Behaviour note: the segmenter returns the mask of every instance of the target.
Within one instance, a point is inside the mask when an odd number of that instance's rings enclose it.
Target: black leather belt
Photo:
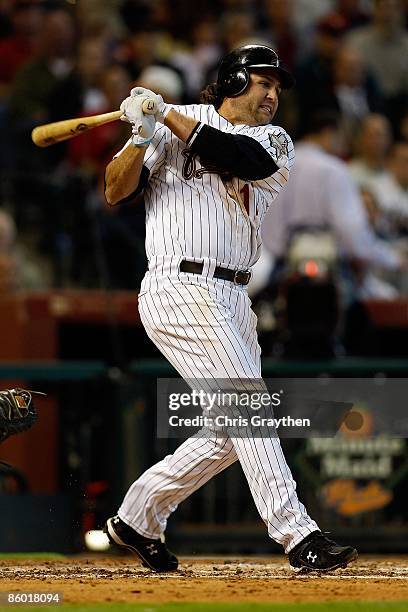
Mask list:
[[[217,266],[212,277],[229,281],[241,285],[247,285],[251,278],[252,273],[248,270],[234,270],[227,268]],[[202,275],[204,264],[202,263],[185,260],[181,261],[179,268],[181,272],[197,274]]]

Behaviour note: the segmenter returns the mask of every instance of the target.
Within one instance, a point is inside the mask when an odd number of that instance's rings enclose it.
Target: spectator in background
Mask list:
[[[243,8],[240,10],[233,10],[224,12],[221,16],[218,23],[219,25],[220,39],[221,55],[208,71],[204,79],[205,83],[216,82],[219,63],[221,56],[235,48],[248,44],[270,44],[266,41],[259,38],[256,33],[256,25],[255,12],[249,8]]]
[[[142,71],[137,81],[137,85],[150,89],[164,98],[167,103],[180,104],[183,96],[183,83],[178,73],[172,69],[168,67],[157,65],[152,65]]]
[[[220,18],[219,25],[222,43],[223,51],[228,52],[246,43],[242,42],[256,36],[256,23],[254,11],[248,9],[246,10],[242,9],[223,13]]]
[[[103,246],[109,232],[111,221],[105,211],[103,192],[103,182],[105,164],[111,160],[114,151],[126,141],[126,130],[123,122],[115,121],[101,126],[94,130],[82,134],[68,142],[68,182],[66,190],[70,196],[69,214],[64,215],[64,222],[58,244],[64,245],[64,253],[60,249],[56,258],[57,274],[62,284],[71,284],[88,287],[111,286],[105,275],[110,263],[104,257]],[[106,66],[101,72],[95,72],[98,95],[93,97],[93,105],[87,104],[86,95],[82,100],[84,106],[78,111],[78,115],[96,114],[103,113],[118,109],[123,98],[128,93],[131,81],[129,75],[121,65]],[[118,254],[123,253],[118,240]],[[94,105],[99,99],[99,106]],[[89,41],[82,44],[88,45]]]
[[[294,17],[297,28],[301,31],[303,35],[309,36],[314,29],[315,24],[327,13],[334,7],[334,0],[294,0]]]
[[[159,42],[159,33],[153,26],[152,21],[153,3],[147,3],[140,0],[122,0],[118,4],[120,20],[123,33],[122,39],[118,40],[113,52],[113,57],[114,61],[123,65],[130,75],[132,80],[136,79],[143,68],[156,61]]]
[[[277,52],[279,57],[283,63],[289,70],[293,70],[298,63],[299,55],[299,47],[301,42],[301,38],[295,26],[294,15],[294,0],[263,0],[262,4],[265,21],[261,33],[262,37],[266,39],[270,37],[270,44]]]
[[[398,126],[398,121],[407,105],[408,99],[408,34],[405,30],[401,0],[374,0],[373,23],[353,31],[347,36],[347,43],[359,52],[381,88],[386,101],[386,107],[385,112],[392,122],[394,127]]]
[[[391,148],[388,158],[386,171],[372,183],[373,192],[378,202],[379,207],[386,216],[396,238],[401,237],[408,239],[408,142],[401,141],[394,144]]]
[[[81,39],[92,38],[103,38],[107,45],[114,42],[120,35],[122,31],[122,25],[117,5],[118,3],[113,0],[105,2],[101,2],[101,0],[87,0],[75,3],[75,14],[80,33]]]
[[[383,269],[371,265],[369,269],[365,269],[358,280],[358,284],[356,292],[356,296],[360,301],[374,297],[378,299],[395,299],[401,294],[396,286],[398,283],[398,276],[391,273],[385,273]],[[369,190],[361,187],[360,192],[361,197],[366,213],[368,222],[373,232],[380,238],[385,239],[390,242],[392,238],[390,225],[386,217],[379,207],[376,199],[373,193]],[[355,273],[358,274],[359,270],[355,268]],[[391,277],[387,281],[387,274]]]
[[[283,65],[293,73],[301,56],[307,46],[296,25],[294,12],[295,0],[262,0],[262,8],[263,20],[261,24],[260,34],[262,38],[259,42],[271,46],[276,50]],[[275,123],[282,126],[289,133],[296,133],[298,118],[296,102],[296,93],[293,89],[282,93],[284,97],[284,104],[280,104],[275,117]]]
[[[52,9],[44,15],[38,52],[34,58],[19,69],[15,77],[10,94],[9,113],[13,130],[12,143],[15,148],[16,164],[26,170],[33,168],[38,171],[46,171],[58,164],[63,155],[64,149],[60,147],[54,148],[52,152],[48,151],[38,152],[29,139],[29,133],[37,124],[46,123],[51,120],[50,107],[50,101],[55,88],[73,69],[75,60],[74,55],[75,42],[76,36],[72,14],[64,9]]]
[[[339,16],[345,21],[347,31],[366,25],[369,20],[367,13],[362,10],[362,4],[361,0],[336,0],[334,10],[330,11],[326,17]]]
[[[403,141],[408,142],[408,106],[401,118],[398,131],[398,139]]]
[[[96,129],[82,134],[68,142],[68,160],[70,167],[86,175],[90,179],[100,179],[107,162],[111,159],[112,155],[122,141],[125,142],[126,129],[124,129],[123,122],[116,121],[102,125]],[[118,109],[123,98],[128,92],[131,85],[130,76],[122,66],[118,65],[106,66],[98,76],[98,95],[93,96],[92,105],[84,96],[82,109],[76,111],[82,116],[104,113]]]
[[[299,115],[299,133],[301,133],[302,126],[307,124],[318,108],[331,108],[333,98],[333,65],[339,49],[346,25],[344,19],[340,16],[336,15],[331,17],[322,19],[317,23],[314,41],[314,48],[304,61],[299,64],[296,72],[297,92],[297,100]]]
[[[0,209],[0,294],[8,293],[20,289],[39,289],[49,287],[51,278],[50,270],[46,262],[42,260],[28,246],[17,241],[17,231],[15,223],[11,215],[5,209]]]
[[[129,33],[136,33],[143,29],[147,24],[150,26],[152,22],[152,16],[153,8],[152,3],[144,2],[140,0],[122,0],[119,4],[119,12],[123,24]]]
[[[365,68],[360,54],[351,48],[343,45],[336,55],[333,68],[333,109],[340,113],[341,120],[340,127],[343,141],[342,150],[342,156],[347,157],[351,154],[356,132],[364,118],[371,112],[381,110],[382,99],[377,84]]]
[[[16,230],[14,222],[11,216],[5,210],[0,210],[0,294],[8,293],[18,288],[19,284],[18,273],[18,265],[14,247],[15,243]]]
[[[193,24],[189,38],[189,48],[176,49],[172,54],[169,62],[171,66],[174,66],[184,74],[186,85],[187,102],[196,101],[205,81],[205,76],[210,68],[217,64],[221,55],[221,46],[219,41],[217,25],[215,19],[209,17],[201,20]]]
[[[177,47],[172,35],[172,29],[176,29],[182,15],[174,14],[166,0],[148,4],[138,0],[125,0],[121,5],[120,11],[124,24],[129,32],[114,51],[113,58],[125,67],[133,81],[137,80],[144,69],[156,64],[163,65],[176,70],[184,81],[183,66],[178,66],[177,62],[173,62],[173,55]],[[185,82],[182,87],[185,91]],[[188,70],[192,71],[193,65]]]
[[[208,0],[197,0],[193,3],[182,0],[156,0],[150,3],[143,0],[121,0],[120,5],[120,11],[123,25],[131,37],[139,32],[149,31],[154,32],[154,62],[169,62],[174,51],[180,47],[184,47],[187,42],[194,23],[206,18]],[[117,55],[115,59],[121,63],[124,59]],[[125,53],[129,53],[129,49],[124,48]],[[138,78],[136,73],[133,78]],[[196,19],[199,14],[200,20]]]
[[[403,263],[399,255],[383,241],[376,238],[369,225],[357,186],[349,173],[347,165],[336,157],[339,145],[338,118],[331,113],[320,112],[313,117],[306,129],[306,134],[303,140],[296,145],[296,162],[286,189],[277,199],[278,206],[271,206],[265,217],[262,233],[264,245],[276,259],[282,258],[285,254],[291,235],[300,227],[317,227],[330,229],[336,240],[340,257],[355,259],[362,264],[374,265],[389,269],[398,269]]]
[[[11,108],[13,117],[21,125],[25,125],[27,130],[38,123],[46,122],[49,118],[48,105],[50,97],[58,83],[72,71],[74,65],[75,33],[74,22],[70,13],[63,9],[57,9],[46,13],[42,27],[40,44],[38,56],[18,71],[11,92]]]
[[[146,24],[137,31],[132,31],[123,43],[121,52],[116,54],[116,56],[124,66],[133,80],[137,79],[143,69],[153,64],[158,62],[158,56],[157,52],[159,37],[158,32],[152,28],[150,24]]]
[[[350,160],[349,169],[353,178],[360,187],[365,187],[372,191],[372,182],[385,172],[386,159],[392,140],[391,126],[388,120],[385,116],[378,114],[370,114],[363,120],[355,143],[356,155]]]
[[[33,58],[38,46],[42,23],[43,15],[43,10],[39,0],[17,0],[12,4],[11,17],[11,23],[12,31],[8,36],[0,40],[0,105],[2,99],[8,97],[10,88],[15,75],[18,69]]]
[[[359,191],[366,211],[368,221],[373,231],[378,237],[389,241],[391,239],[390,232],[390,228],[385,217],[378,204],[378,202],[373,192],[365,187],[361,187]]]
[[[64,158],[66,151],[65,145],[56,145],[50,148],[39,149],[31,142],[30,132],[36,125],[51,120],[50,109],[50,102],[56,86],[73,70],[75,59],[76,32],[72,12],[63,8],[50,8],[45,12],[38,53],[35,58],[20,68],[17,73],[11,90],[9,108],[10,120],[8,149],[9,149],[11,189],[15,200],[15,216],[19,229],[32,232],[32,243],[38,244],[42,255],[52,258],[55,240],[62,222],[60,217],[64,214],[64,194],[65,178],[62,174],[58,175],[55,170]]]
[[[55,86],[49,97],[49,117],[51,121],[56,121],[77,116],[96,114],[107,107],[107,102],[101,87],[101,80],[109,64],[109,60],[104,39],[100,38],[85,38],[80,41],[77,51],[74,68],[68,75],[60,80]]]

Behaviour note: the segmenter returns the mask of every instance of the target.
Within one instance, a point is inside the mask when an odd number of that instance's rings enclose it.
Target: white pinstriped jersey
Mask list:
[[[280,168],[273,175],[264,180],[246,181],[231,176],[218,174],[214,165],[207,164],[196,155],[163,124],[157,128],[152,142],[146,151],[144,164],[150,171],[149,182],[144,192],[146,211],[146,257],[179,256],[193,259],[212,258],[220,265],[236,269],[250,268],[260,256],[261,241],[260,226],[267,209],[287,181],[294,158],[294,149],[291,139],[281,127],[269,125],[257,127],[231,124],[218,113],[212,105],[197,105],[174,106],[175,110],[226,133],[250,136],[262,145]]]
[[[248,181],[221,174],[194,153],[165,126],[159,126],[145,154],[145,165],[150,171],[149,183],[145,189],[148,271],[143,281],[138,301],[141,320],[149,337],[179,373],[194,389],[207,386],[202,381],[239,380],[240,388],[246,379],[249,390],[253,389],[253,381],[261,378],[261,354],[256,335],[256,321],[245,286],[220,279],[214,275],[215,264],[236,269],[249,268],[258,258],[261,244],[260,225],[267,209],[287,180],[294,156],[292,142],[282,128],[274,126],[251,127],[232,124],[220,116],[211,105],[175,106],[181,113],[228,133],[250,136],[258,141],[272,157],[278,168],[272,176],[264,180]],[[172,454],[150,468],[131,485],[118,511],[120,519],[146,538],[157,539],[165,531],[168,517],[185,498],[235,461],[240,461],[259,512],[267,526],[269,535],[289,551],[318,527],[297,497],[296,485],[286,461],[278,438],[232,437],[216,428],[204,428],[185,442]],[[202,274],[178,273],[181,258],[203,260]]]

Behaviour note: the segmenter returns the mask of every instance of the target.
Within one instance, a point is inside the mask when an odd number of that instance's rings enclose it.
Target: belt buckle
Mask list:
[[[233,280],[234,284],[241,285],[246,285],[249,283],[252,274],[250,270],[236,270],[234,273],[234,278]]]

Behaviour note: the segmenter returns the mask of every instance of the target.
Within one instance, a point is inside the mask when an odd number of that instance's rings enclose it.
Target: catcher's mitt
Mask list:
[[[37,419],[37,414],[31,394],[46,395],[44,393],[17,388],[15,389],[8,389],[0,391],[0,442],[2,442],[10,436],[30,429]]]

